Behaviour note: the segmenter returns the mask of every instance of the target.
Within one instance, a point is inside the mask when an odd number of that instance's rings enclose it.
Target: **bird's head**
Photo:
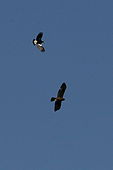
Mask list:
[[[37,40],[33,39],[32,43],[35,45],[37,44]]]

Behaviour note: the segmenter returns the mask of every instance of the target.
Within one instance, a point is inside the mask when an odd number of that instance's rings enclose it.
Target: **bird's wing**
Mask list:
[[[54,111],[56,111],[60,109],[61,107],[61,101],[60,100],[56,100],[55,102]]]
[[[40,44],[37,44],[37,48],[42,52],[46,52],[45,51],[44,47]]]
[[[37,35],[36,39],[37,41],[41,40],[42,36],[43,36],[43,32],[41,32]]]
[[[63,82],[57,94],[57,97],[61,97],[62,98],[66,89],[66,84],[64,83]]]

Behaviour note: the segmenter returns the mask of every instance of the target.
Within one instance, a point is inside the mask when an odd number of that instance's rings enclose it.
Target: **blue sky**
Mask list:
[[[74,0],[66,1],[62,0],[52,1],[54,0],[40,1],[36,0],[30,1],[23,0],[17,1],[13,0],[7,1],[3,0],[0,5],[0,40],[0,121],[0,170],[111,170],[113,166],[113,134],[113,94],[113,62],[112,58],[113,50],[112,16],[113,14],[112,10],[113,2],[102,0]],[[54,104],[50,102],[50,98],[55,95],[62,82],[66,82],[67,88],[65,95],[66,100],[63,103],[61,110],[53,112]],[[42,53],[32,45],[32,40],[40,31],[44,32],[44,36],[46,52]]]

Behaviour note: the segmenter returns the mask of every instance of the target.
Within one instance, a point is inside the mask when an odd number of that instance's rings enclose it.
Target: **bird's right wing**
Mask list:
[[[41,32],[37,35],[36,39],[37,41],[41,40],[41,39],[43,35],[43,33]]]
[[[61,97],[62,98],[66,89],[66,84],[64,83],[63,82],[57,94],[57,97]]]

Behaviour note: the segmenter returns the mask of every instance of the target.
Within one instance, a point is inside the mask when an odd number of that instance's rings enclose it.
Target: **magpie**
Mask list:
[[[45,50],[45,49],[42,44],[45,42],[42,40],[43,32],[40,32],[37,36],[35,40],[34,38],[32,42],[34,46],[35,45],[36,45],[38,49],[42,52],[46,51]]]

